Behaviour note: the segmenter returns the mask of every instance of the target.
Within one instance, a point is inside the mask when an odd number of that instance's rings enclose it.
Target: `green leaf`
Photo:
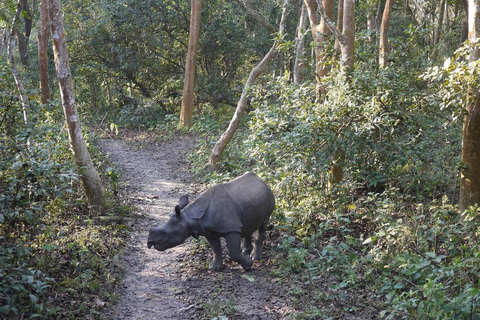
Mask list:
[[[394,287],[394,289],[400,289],[404,288],[404,284],[402,283],[397,283]]]
[[[247,274],[242,274],[241,277],[246,279],[250,282],[254,282],[254,280],[255,280],[253,276],[245,275]]]
[[[35,295],[31,294],[29,294],[29,295],[31,302],[35,304],[38,300],[38,299]]]
[[[4,313],[3,314],[7,313],[10,309],[10,306],[9,305],[5,305],[5,306],[0,307],[0,314]]]
[[[3,214],[0,214],[0,223],[4,223],[5,219]]]

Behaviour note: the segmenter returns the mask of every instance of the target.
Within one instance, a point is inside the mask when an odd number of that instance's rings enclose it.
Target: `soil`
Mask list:
[[[118,293],[118,303],[104,316],[108,319],[214,319],[289,319],[294,317],[296,311],[287,297],[286,288],[270,275],[269,254],[271,247],[268,240],[268,232],[264,253],[265,261],[255,263],[252,271],[246,272],[236,263],[230,260],[224,251],[226,268],[221,272],[209,271],[208,266],[212,253],[206,241],[190,239],[180,246],[161,252],[146,247],[149,228],[166,221],[181,195],[189,194],[190,202],[207,187],[197,183],[193,183],[186,158],[196,145],[195,138],[188,136],[179,136],[162,141],[137,133],[128,132],[120,138],[100,140],[100,147],[121,170],[122,192],[137,209],[139,216],[131,225],[132,230],[123,256],[126,272]]]

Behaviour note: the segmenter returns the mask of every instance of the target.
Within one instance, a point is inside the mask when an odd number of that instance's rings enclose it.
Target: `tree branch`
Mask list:
[[[344,42],[344,37],[341,32],[337,29],[335,25],[330,19],[327,15],[324,9],[323,5],[322,0],[316,0],[321,16],[332,33],[339,42],[342,43]]]
[[[246,9],[248,13],[252,16],[252,18],[258,22],[268,30],[273,33],[277,32],[277,29],[267,22],[251,5],[249,1],[250,0],[241,0],[241,2]]]

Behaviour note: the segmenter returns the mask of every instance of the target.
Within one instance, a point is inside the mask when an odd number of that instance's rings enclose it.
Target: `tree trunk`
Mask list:
[[[319,30],[319,44],[321,52],[321,56],[320,63],[316,67],[317,73],[320,79],[328,75],[330,68],[326,63],[328,59],[328,54],[327,56],[326,51],[327,41],[331,38],[331,33],[324,19],[321,19]],[[333,19],[334,5],[334,0],[322,0],[325,11],[328,18]]]
[[[355,38],[355,0],[344,0],[344,12],[343,19],[344,23],[343,28],[343,37],[344,37],[342,45],[342,67],[343,71],[352,71],[354,68],[354,60]]]
[[[191,0],[191,14],[190,23],[189,40],[185,71],[184,85],[180,117],[180,126],[185,127],[190,127],[192,124],[193,102],[195,76],[196,58],[199,41],[202,4],[201,0]]]
[[[47,0],[42,0],[39,7],[40,15],[39,13],[38,32],[37,36],[38,42],[38,50],[39,72],[40,84],[41,100],[43,104],[46,104],[50,98],[49,78],[48,69],[48,15]]]
[[[317,93],[319,97],[323,93],[324,89],[321,83],[322,78],[328,74],[329,70],[328,66],[324,65],[327,58],[325,51],[326,41],[328,40],[329,30],[325,22],[321,17],[320,25],[317,21],[316,12],[314,2],[314,0],[304,0],[307,10],[311,28],[312,36],[314,42],[315,54],[315,71],[317,82]],[[333,0],[322,0],[321,4],[327,16],[331,21],[333,14]]]
[[[388,41],[388,31],[389,25],[392,9],[393,4],[393,0],[387,0],[383,14],[382,21],[380,29],[379,55],[379,64],[380,68],[385,68],[387,64],[388,56],[387,58],[389,48]]]
[[[347,74],[351,71],[353,71],[354,65],[355,33],[355,0],[344,0],[343,7],[343,33],[340,32],[326,14],[322,4],[319,0],[317,1],[320,13],[325,22],[341,45],[341,51],[342,55],[341,60],[341,71]],[[343,177],[343,168],[345,156],[344,152],[341,148],[337,148],[332,157],[332,166],[330,170],[329,187],[342,181]]]
[[[32,27],[32,20],[33,16],[28,5],[28,0],[23,0],[22,5],[22,10],[26,13],[23,15],[24,19],[24,32],[17,32],[18,47],[19,51],[21,64],[24,66],[28,66],[30,61],[29,48],[29,39]]]
[[[378,34],[380,33],[380,29],[382,18],[382,14],[384,10],[385,4],[385,0],[379,0],[378,3],[377,11],[375,21],[376,33]]]
[[[15,39],[18,34],[18,24],[23,7],[23,0],[18,0],[17,2],[15,15],[12,23],[12,27],[10,33],[8,48],[8,59],[10,64],[10,68],[16,84],[20,94],[20,98],[22,103],[22,107],[24,122],[28,125],[30,121],[30,110],[27,93],[25,92],[24,83],[20,73],[17,68],[14,57],[14,50],[16,41]]]
[[[375,9],[373,7],[369,7],[368,11],[367,12],[367,26],[368,38],[371,45],[373,45],[375,44],[376,34],[375,21],[375,17],[373,9]]]
[[[301,12],[297,29],[297,40],[296,38],[297,44],[296,53],[293,71],[293,83],[297,84],[301,83],[303,79],[302,71],[303,62],[304,46],[305,40],[304,38],[307,25],[307,17],[306,6],[304,2],[301,8]]]
[[[466,105],[466,115],[463,122],[462,148],[461,161],[463,165],[461,172],[459,207],[462,214],[470,206],[480,203],[480,87],[477,85],[468,89]],[[478,41],[480,35],[480,0],[469,0],[468,34],[470,42]],[[478,43],[471,49],[470,60],[472,63],[480,58],[480,47]]]
[[[76,106],[72,77],[69,64],[68,54],[63,19],[63,15],[61,9],[60,0],[47,0],[55,61],[56,70],[69,137],[70,142],[83,185],[90,203],[97,210],[102,210],[104,203],[104,192],[99,175],[94,166],[83,137],[82,128]]]
[[[463,5],[466,16],[466,20],[464,23],[462,29],[461,38],[460,40],[462,44],[468,37],[468,33],[469,26],[468,22],[469,18],[469,9],[467,0],[462,0]]]
[[[209,164],[210,168],[214,168],[216,164],[220,161],[224,150],[232,138],[237,129],[241,119],[245,112],[247,105],[247,97],[250,89],[257,77],[264,71],[268,64],[274,57],[277,51],[279,43],[276,40],[269,51],[260,62],[258,65],[253,68],[244,86],[241,96],[239,100],[233,117],[227,129],[218,140],[211,152],[209,159]],[[287,7],[290,0],[284,0],[280,25],[279,26],[279,34],[278,39],[282,39],[285,31],[285,27],[287,12]]]
[[[339,31],[339,32],[343,33],[343,16],[344,12],[343,7],[343,0],[339,0],[338,2],[337,19],[337,27]],[[341,44],[339,40],[337,39],[336,38],[335,45],[335,49],[338,55],[341,55]]]
[[[440,6],[440,10],[438,22],[437,29],[435,33],[434,41],[434,45],[437,45],[439,42],[442,29],[443,25],[444,16],[445,10],[446,1],[445,0],[441,0]]]

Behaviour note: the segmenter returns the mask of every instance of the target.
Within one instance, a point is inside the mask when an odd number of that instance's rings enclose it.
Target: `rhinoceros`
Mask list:
[[[230,258],[239,263],[246,271],[252,267],[252,259],[249,255],[253,251],[253,260],[262,260],[262,248],[269,219],[275,207],[275,199],[268,185],[253,173],[248,172],[226,183],[219,184],[208,189],[192,203],[188,204],[188,196],[181,197],[169,219],[166,223],[158,227],[152,227],[149,233],[147,245],[149,249],[153,247],[159,251],[163,251],[181,244],[190,236],[196,237],[205,236],[213,249],[214,259],[210,265],[210,269],[218,271],[223,269],[221,237],[225,238]],[[252,234],[258,230],[258,235],[255,240],[255,247],[252,246]],[[241,247],[241,237],[243,237],[243,242]]]

